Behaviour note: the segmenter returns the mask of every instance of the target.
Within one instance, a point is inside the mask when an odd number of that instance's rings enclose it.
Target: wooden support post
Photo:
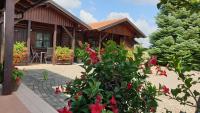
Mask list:
[[[100,32],[99,39],[99,45],[98,49],[99,47],[98,55],[100,56],[101,45],[102,39],[101,33]]]
[[[28,55],[28,59],[27,59],[29,64],[30,60],[31,62],[30,56],[31,58],[30,52],[31,54],[31,22],[32,21],[28,20],[28,28],[27,35],[28,33],[27,42],[27,47],[28,51],[27,49]]]
[[[6,52],[4,54],[4,75],[3,90],[2,94],[7,95],[12,93],[12,78],[11,80],[13,65],[13,52],[14,36],[14,10],[15,0],[6,0],[5,7],[5,17],[4,22],[5,22],[4,26],[5,30],[5,50]]]
[[[56,44],[57,40],[56,42],[57,36],[57,25],[54,25],[54,29],[53,42],[53,51],[52,62],[54,66],[56,63]]]
[[[73,32],[72,42],[72,46],[71,46],[74,53],[75,49],[75,41],[76,33],[76,29],[74,27]]]
[[[5,32],[4,27],[4,23],[2,23],[0,27],[1,27],[0,36],[0,63],[3,64],[4,56],[4,49],[5,41],[4,30]]]

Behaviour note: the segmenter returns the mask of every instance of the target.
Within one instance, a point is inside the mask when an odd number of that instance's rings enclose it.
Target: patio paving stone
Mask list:
[[[23,79],[23,83],[27,86],[32,90],[44,100],[48,103],[53,107],[56,109],[63,107],[67,104],[66,103],[64,100],[68,97],[67,96],[60,94],[55,94],[55,92],[53,88],[54,87],[62,85],[66,83],[66,81],[70,81],[72,80],[68,78],[49,71],[47,70],[38,69],[34,70],[29,70],[26,74],[25,72],[25,77]],[[43,74],[41,74],[45,71],[48,72],[48,80],[44,80],[43,78]]]

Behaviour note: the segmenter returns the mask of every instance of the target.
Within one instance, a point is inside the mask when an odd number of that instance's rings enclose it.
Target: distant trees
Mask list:
[[[158,56],[158,60],[161,65],[166,65],[175,57],[182,60],[185,66],[191,67],[192,68],[196,70],[200,70],[200,9],[199,11],[200,4],[200,0],[161,0],[161,1],[158,5],[158,7],[160,11],[156,18],[156,22],[158,26],[159,29],[150,36],[151,44],[152,42],[152,47],[150,50],[150,54],[153,54]]]

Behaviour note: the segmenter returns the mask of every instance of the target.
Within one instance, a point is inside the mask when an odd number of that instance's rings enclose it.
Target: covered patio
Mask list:
[[[31,63],[35,61],[33,60],[39,60],[41,64],[42,63],[44,59],[43,59],[45,54],[49,52],[49,56],[52,56],[52,64],[56,64],[55,52],[56,46],[67,47],[74,51],[76,43],[75,39],[81,36],[83,31],[89,29],[89,26],[57,4],[55,2],[51,1],[47,1],[29,10],[24,13],[22,18],[16,23],[15,24],[15,32],[14,41],[17,42],[17,41],[24,42],[26,43],[28,50],[28,61],[26,62]],[[37,53],[37,56],[36,56],[32,54]],[[50,50],[50,52],[47,51]]]

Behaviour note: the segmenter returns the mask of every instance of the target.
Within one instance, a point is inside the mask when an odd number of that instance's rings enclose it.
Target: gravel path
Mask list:
[[[61,80],[66,81],[74,79],[77,77],[80,77],[82,71],[84,71],[80,66],[76,65],[58,65],[42,64],[38,64],[40,65],[23,66],[19,66],[20,69],[24,69],[27,70],[27,74],[25,74],[29,76],[24,77],[28,80],[24,80],[29,82],[25,83],[28,85],[29,84],[31,89],[31,83],[33,83],[29,81],[33,80],[37,80],[35,81],[41,80],[43,80],[42,79],[41,75],[38,79],[38,77],[45,69],[51,75],[49,79],[54,80],[55,84],[61,83],[63,83],[58,80]],[[160,96],[159,99],[163,101],[159,102],[159,106],[157,110],[157,113],[166,113],[166,109],[167,109],[173,113],[178,113],[181,111],[188,113],[193,113],[195,112],[195,108],[181,105],[177,102],[174,100],[170,100],[168,97],[164,96]],[[177,75],[172,71],[168,71],[167,69],[167,73],[168,77],[160,76],[157,75],[157,77],[155,74],[149,75],[149,77],[147,80],[151,82],[157,86],[158,88],[159,83],[165,85],[170,88],[175,88],[179,82],[177,79]],[[56,108],[60,107],[63,104],[56,105],[57,102],[54,101],[51,105]],[[197,85],[193,87],[193,88],[199,91],[200,91],[200,84]],[[191,72],[195,74],[195,77],[200,77],[200,72]],[[56,95],[50,95],[51,98],[50,98],[46,100],[48,101],[54,97]],[[64,97],[55,97],[56,99],[60,100]],[[48,84],[52,84],[48,81],[45,83],[42,84],[47,84],[47,85],[49,88]],[[52,90],[48,92],[53,94],[53,90]],[[36,92],[36,94],[40,95],[44,98],[41,94]],[[39,86],[40,84],[40,82],[43,83],[41,81],[37,83]],[[33,76],[33,75],[37,75],[38,76]],[[37,87],[39,87],[38,86],[34,86]],[[38,73],[40,74],[35,74]]]

